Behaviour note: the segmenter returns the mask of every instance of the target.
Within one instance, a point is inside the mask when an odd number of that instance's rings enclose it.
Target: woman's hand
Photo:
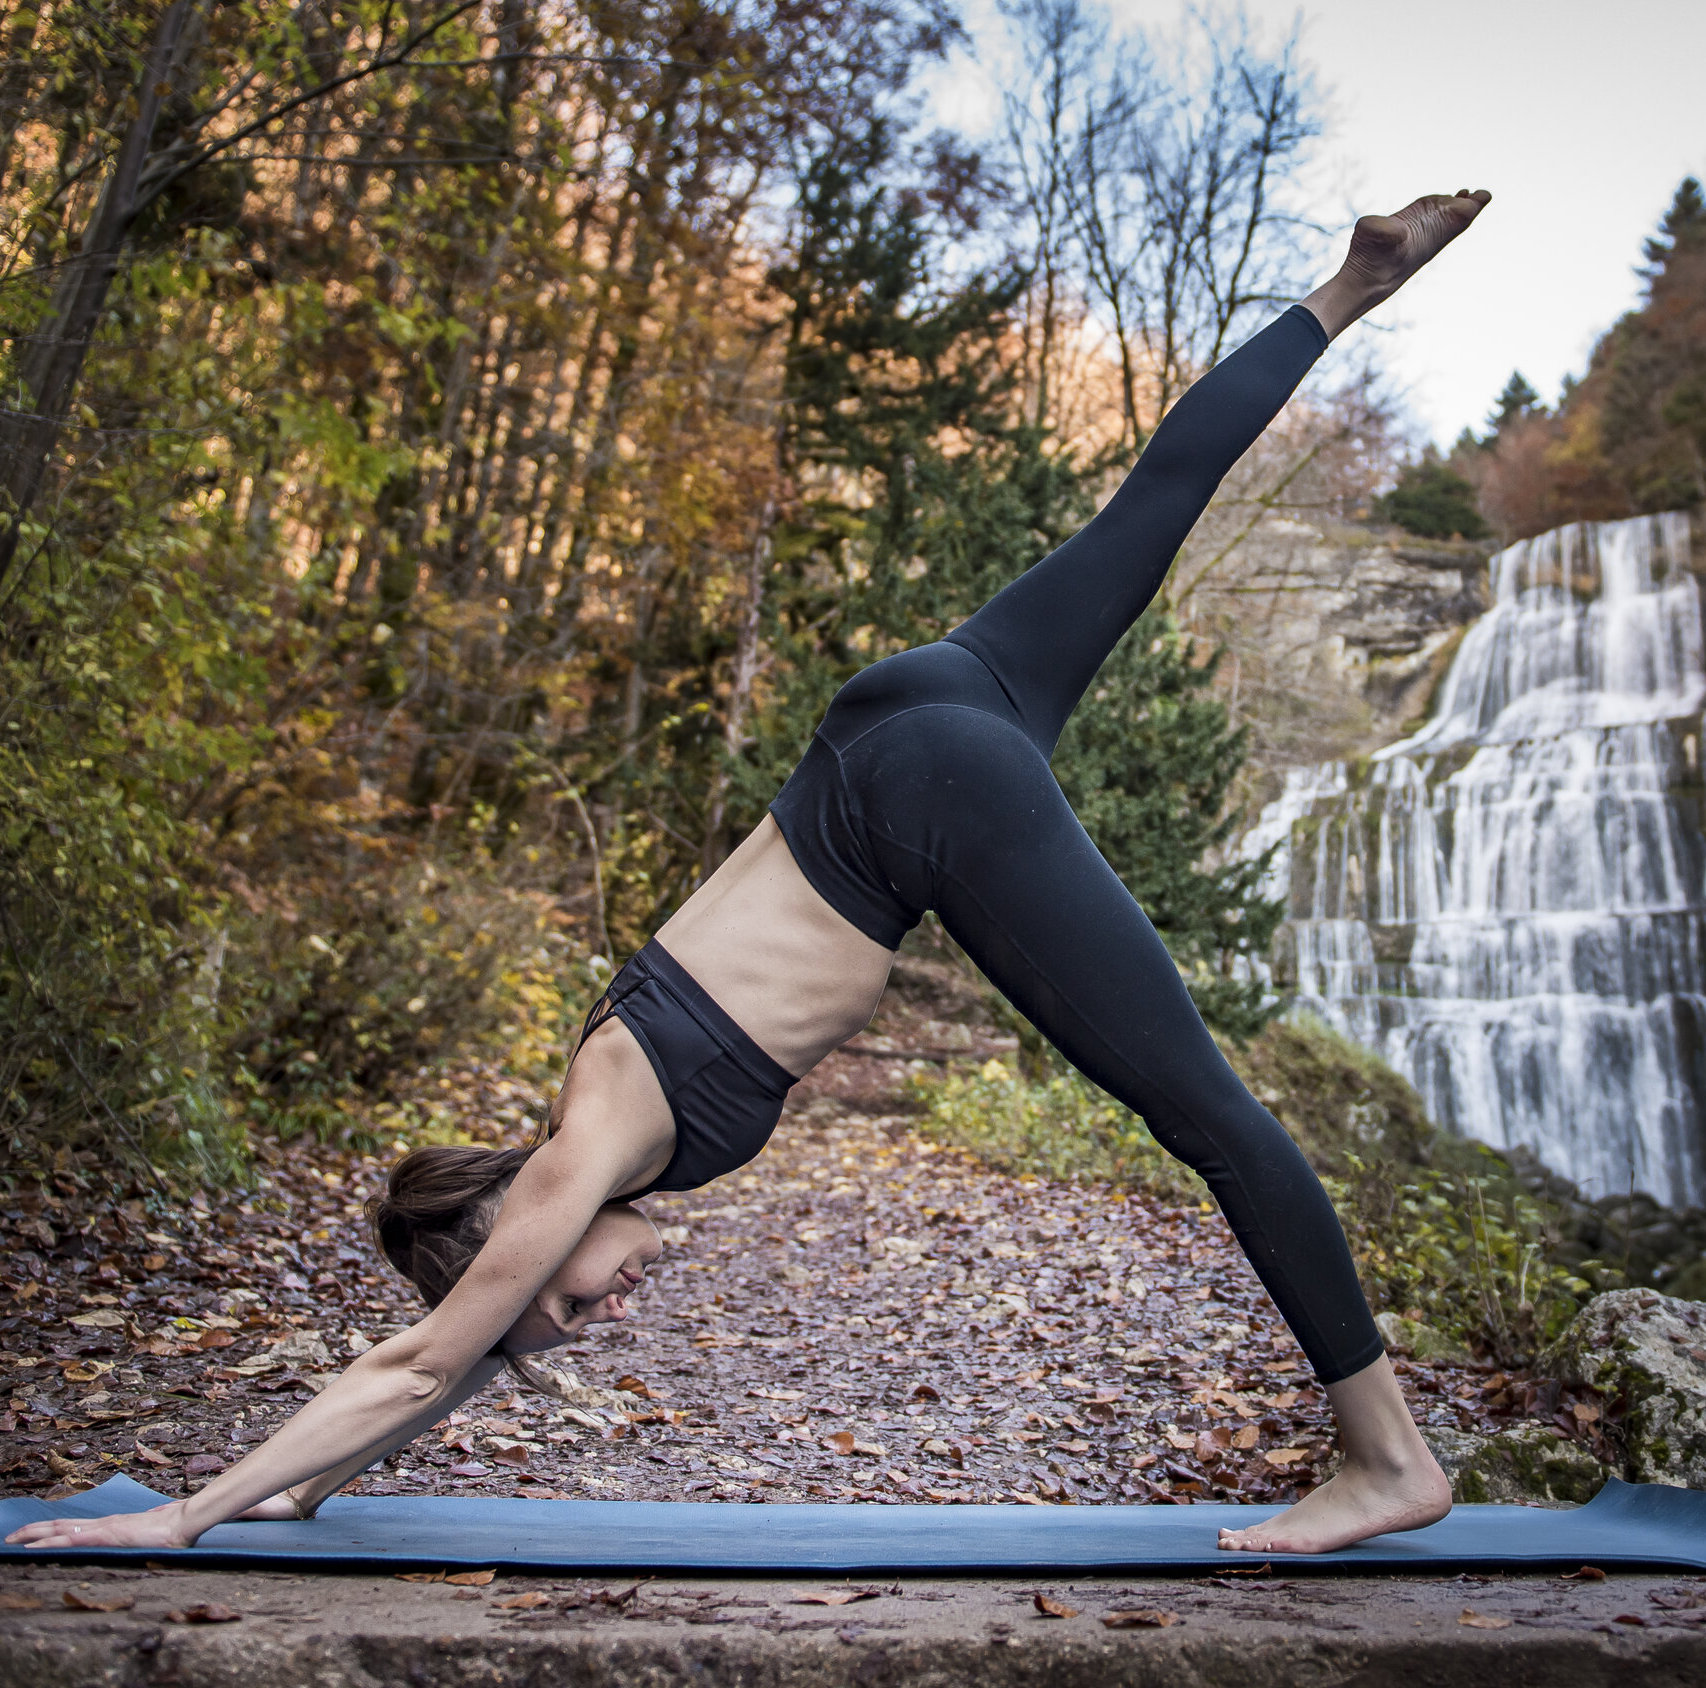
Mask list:
[[[185,1529],[182,1501],[175,1501],[141,1512],[112,1515],[98,1519],[65,1518],[42,1520],[26,1524],[6,1537],[7,1543],[46,1549],[98,1547],[185,1548],[193,1545],[196,1538]]]
[[[237,1515],[232,1521],[300,1521],[303,1516],[289,1496],[283,1492],[258,1503]]]

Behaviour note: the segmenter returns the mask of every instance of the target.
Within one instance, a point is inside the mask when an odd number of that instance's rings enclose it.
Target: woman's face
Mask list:
[[[628,1204],[611,1204],[599,1210],[580,1242],[505,1335],[501,1346],[510,1353],[525,1354],[558,1347],[592,1324],[626,1318],[626,1297],[640,1284],[648,1265],[660,1257],[662,1241],[650,1220]]]

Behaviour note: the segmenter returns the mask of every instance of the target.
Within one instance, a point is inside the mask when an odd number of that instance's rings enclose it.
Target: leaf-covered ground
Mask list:
[[[368,1493],[507,1493],[583,1497],[1052,1503],[1290,1498],[1315,1481],[1331,1447],[1325,1400],[1217,1213],[1099,1187],[1008,1177],[913,1134],[904,1110],[904,1062],[880,1051],[988,1053],[989,1037],[903,1009],[799,1086],[775,1140],[754,1165],[701,1191],[647,1202],[669,1245],[622,1326],[599,1327],[557,1358],[570,1376],[565,1400],[503,1382],[356,1485]],[[419,1315],[413,1292],[375,1256],[360,1205],[381,1184],[386,1158],[300,1143],[266,1150],[253,1188],[171,1214],[74,1167],[4,1198],[0,1285],[0,1487],[60,1494],[122,1471],[169,1495],[197,1486],[260,1440],[348,1358]],[[1482,1370],[1397,1363],[1421,1419],[1471,1430],[1536,1415],[1578,1428],[1556,1386]],[[515,1138],[539,1099],[522,1087],[475,1066],[445,1080],[466,1118]]]

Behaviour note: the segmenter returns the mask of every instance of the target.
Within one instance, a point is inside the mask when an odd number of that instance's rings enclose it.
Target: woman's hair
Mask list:
[[[476,1146],[426,1145],[409,1151],[391,1168],[386,1194],[369,1199],[365,1209],[380,1250],[395,1268],[414,1283],[429,1308],[436,1307],[459,1280],[488,1237],[505,1189],[538,1144],[518,1149],[495,1149]]]

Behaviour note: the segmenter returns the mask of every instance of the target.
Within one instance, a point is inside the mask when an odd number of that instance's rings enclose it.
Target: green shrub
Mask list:
[[[1276,1022],[1230,1056],[1257,1096],[1297,1139],[1334,1199],[1372,1306],[1414,1315],[1502,1364],[1520,1364],[1573,1317],[1594,1287],[1558,1260],[1561,1213],[1525,1189],[1506,1160],[1486,1146],[1449,1136],[1430,1123],[1414,1089],[1376,1056],[1308,1017]],[[920,1076],[913,1083],[925,1106],[921,1129],[930,1137],[961,1146],[1000,1170],[1064,1179],[1103,1180],[1173,1199],[1200,1199],[1207,1191],[1199,1179],[1158,1145],[1136,1116],[1073,1071],[1041,1071],[1025,1077],[1014,1060],[991,1060],[974,1072]]]
[[[1138,1117],[1072,1070],[1039,1080],[1023,1077],[1015,1062],[997,1058],[968,1073],[916,1075],[912,1082],[926,1109],[920,1127],[926,1136],[967,1149],[985,1163],[1004,1171],[1068,1180],[1100,1180],[1147,1189],[1177,1199],[1200,1197],[1206,1189],[1191,1171],[1160,1148]]]
[[[1508,1163],[1488,1147],[1464,1144],[1481,1166],[1409,1167],[1390,1161],[1367,1162],[1350,1153],[1346,1176],[1324,1179],[1346,1227],[1371,1302],[1418,1318],[1505,1364],[1523,1363],[1567,1326],[1594,1287],[1553,1258],[1560,1240],[1556,1218],[1514,1181]]]
[[[1475,489],[1429,448],[1418,461],[1405,466],[1394,488],[1375,502],[1375,516],[1420,536],[1438,539],[1479,539],[1491,532],[1477,505]]]
[[[553,923],[549,898],[500,883],[488,860],[443,865],[408,854],[386,864],[359,859],[343,877],[310,879],[284,905],[268,908],[250,922],[237,941],[250,987],[230,1050],[262,1095],[295,1108],[353,1091],[385,1097],[416,1070],[476,1046],[528,1074],[551,1066],[571,1035],[580,1002],[570,948]]]

